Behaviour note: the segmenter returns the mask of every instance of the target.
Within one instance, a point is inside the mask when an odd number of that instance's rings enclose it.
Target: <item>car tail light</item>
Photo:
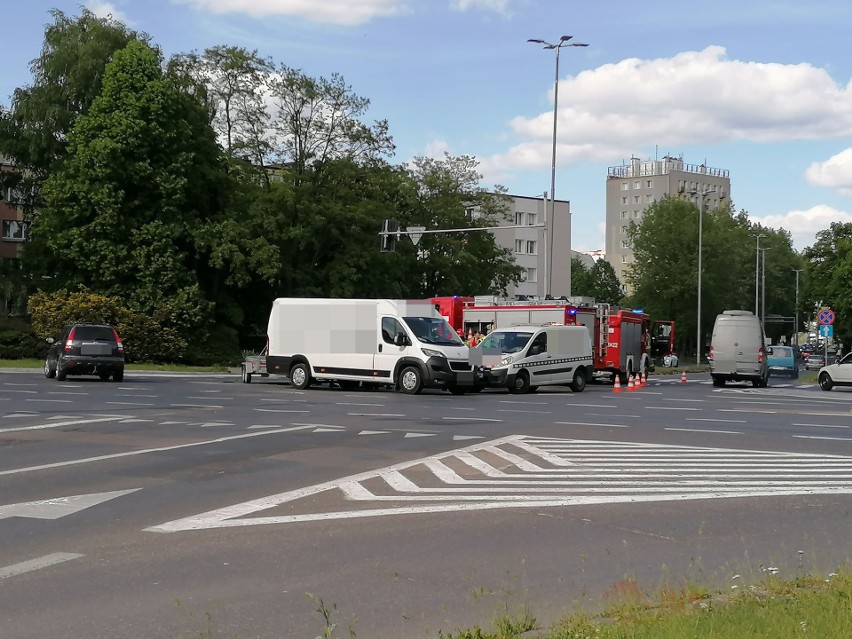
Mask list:
[[[123,354],[123,345],[117,332],[114,328],[113,331],[119,354]]]
[[[764,359],[764,349],[765,348],[761,347],[758,352],[758,364],[759,364],[763,363]]]
[[[64,352],[70,352],[72,349],[72,344],[76,331],[76,327],[72,328],[66,341],[64,347]]]
[[[708,356],[709,361],[714,359],[714,350],[712,346],[711,347]]]

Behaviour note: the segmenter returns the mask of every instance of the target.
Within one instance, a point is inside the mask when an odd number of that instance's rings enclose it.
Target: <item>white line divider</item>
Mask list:
[[[132,416],[110,416],[108,417],[81,419],[75,419],[70,421],[58,422],[23,427],[7,428],[0,429],[0,434],[12,432],[29,431],[58,428],[60,427],[83,424],[98,423],[113,421],[120,421],[132,418]]]
[[[15,517],[21,517],[37,519],[57,519],[122,496],[136,492],[142,488],[133,488],[133,489],[114,491],[101,493],[85,494],[62,497],[5,505],[0,505],[0,519]]]
[[[5,567],[0,567],[0,579],[12,577],[55,565],[72,560],[84,557],[84,555],[75,553],[53,553],[42,557],[22,562]]]

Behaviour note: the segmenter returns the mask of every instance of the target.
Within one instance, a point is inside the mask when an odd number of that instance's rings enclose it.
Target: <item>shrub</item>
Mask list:
[[[48,345],[35,334],[31,325],[24,318],[0,318],[0,359],[14,359],[35,358],[40,359],[46,355]]]

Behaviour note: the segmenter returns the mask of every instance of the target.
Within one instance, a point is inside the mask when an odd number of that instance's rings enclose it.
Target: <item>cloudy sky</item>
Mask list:
[[[590,46],[563,48],[559,60],[557,198],[572,201],[574,249],[603,249],[606,169],[637,157],[644,160],[667,155],[682,156],[685,162],[730,170],[733,205],[765,225],[790,231],[799,250],[814,243],[814,234],[834,221],[852,222],[852,59],[846,45],[852,20],[852,3],[839,0],[717,0],[713,2],[525,0],[82,0],[96,14],[110,13],[151,36],[167,55],[223,44],[245,46],[316,77],[341,73],[354,92],[371,100],[370,119],[387,119],[397,147],[397,163],[421,155],[472,155],[479,159],[485,185],[502,184],[514,195],[539,196],[550,188],[555,52],[527,42],[532,37],[555,43],[564,34]],[[27,0],[5,7],[4,57],[0,58],[0,101],[6,104],[13,89],[30,81],[27,63],[37,56],[51,7],[76,15],[81,0]]]

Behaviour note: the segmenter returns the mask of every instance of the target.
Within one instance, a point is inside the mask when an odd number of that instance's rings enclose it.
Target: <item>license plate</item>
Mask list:
[[[112,354],[112,345],[100,343],[85,343],[81,345],[81,355],[108,355]]]

